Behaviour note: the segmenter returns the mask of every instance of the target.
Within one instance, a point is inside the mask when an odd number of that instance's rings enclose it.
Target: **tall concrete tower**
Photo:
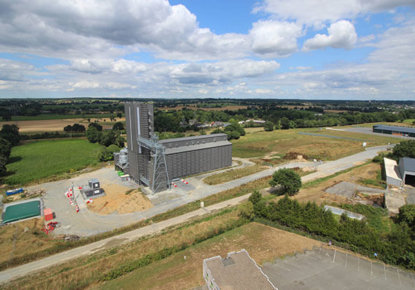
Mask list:
[[[149,178],[152,167],[151,160],[151,153],[149,149],[139,145],[138,140],[139,137],[147,139],[150,139],[154,132],[153,105],[149,103],[131,102],[125,102],[125,110],[127,134],[129,173],[131,177],[137,182],[141,184],[143,183],[149,186]]]

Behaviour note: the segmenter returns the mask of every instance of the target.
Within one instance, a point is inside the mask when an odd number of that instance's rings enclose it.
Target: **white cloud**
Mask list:
[[[357,39],[357,35],[354,27],[352,23],[346,20],[342,20],[335,23],[331,24],[328,30],[328,35],[319,34],[315,35],[312,39],[308,39],[304,44],[304,49],[307,50],[315,49],[319,49],[327,47],[339,48],[352,49]]]
[[[285,56],[294,52],[297,50],[297,38],[302,35],[302,27],[294,23],[273,21],[269,20],[270,21],[259,21],[255,23],[250,31],[250,35],[252,39],[252,50],[256,53],[261,55],[274,57],[279,56]]]
[[[121,55],[129,51],[135,51],[139,48],[149,50],[165,58],[186,59],[205,59],[232,58],[246,55],[246,50],[249,48],[246,35],[230,34],[216,35],[206,28],[200,28],[195,16],[184,5],[172,5],[166,0],[139,1],[135,0],[112,0],[103,2],[98,0],[71,1],[61,0],[49,1],[17,0],[13,1],[1,1],[0,8],[2,15],[0,19],[0,49],[7,51],[35,52],[43,55],[63,57],[90,57],[97,54],[109,56]]]
[[[271,94],[272,92],[272,90],[270,89],[258,88],[254,90],[256,92],[254,93],[261,94]]]
[[[390,10],[400,6],[415,6],[414,0],[327,0],[264,0],[263,3],[256,7],[253,12],[263,11],[271,14],[279,19],[286,20],[293,20],[303,24],[310,25],[319,26],[326,21],[334,22],[341,19],[349,18],[353,18],[366,13],[371,13]]]
[[[199,83],[215,85],[222,83],[228,83],[236,79],[247,78],[253,78],[272,73],[279,68],[279,64],[274,61],[256,61],[245,59],[241,60],[234,60],[211,63],[196,63],[184,64],[173,66],[169,75],[169,76],[183,84],[199,84]]]

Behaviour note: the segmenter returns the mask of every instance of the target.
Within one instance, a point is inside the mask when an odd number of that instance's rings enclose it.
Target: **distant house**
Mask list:
[[[394,135],[398,136],[415,137],[415,128],[398,126],[378,125],[374,125],[373,127],[373,131],[374,133],[378,133]]]
[[[242,124],[251,123],[255,125],[264,125],[266,121],[262,120],[259,120],[250,119],[243,121],[239,121],[238,123],[242,125]]]
[[[400,187],[406,184],[410,185],[415,186],[415,159],[413,158],[404,157],[399,159],[399,165],[395,160],[384,158],[385,173],[386,177],[386,182],[388,186]]]
[[[227,258],[222,258],[219,256],[208,258],[203,260],[203,275],[208,289],[236,289],[240,290],[249,289],[271,289],[269,290],[277,289],[271,282],[268,277],[250,256],[246,250],[242,249],[241,251],[228,253]]]
[[[203,129],[208,128],[211,126],[208,124],[202,124],[198,123],[200,124],[196,124],[196,127],[200,129]]]
[[[210,127],[214,127],[217,128],[222,127],[226,127],[230,125],[230,123],[219,121],[215,121],[210,123]]]

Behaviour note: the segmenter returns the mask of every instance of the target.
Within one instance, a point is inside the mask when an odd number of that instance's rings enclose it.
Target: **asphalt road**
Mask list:
[[[122,234],[76,248],[57,254],[32,262],[12,268],[0,272],[0,283],[4,283],[11,280],[55,265],[86,255],[92,254],[100,250],[109,248],[127,243],[147,235],[158,233],[162,230],[174,225],[178,225],[191,219],[229,206],[234,206],[247,199],[250,194],[249,194],[229,200],[204,208],[199,209],[177,217],[147,226]],[[372,147],[367,150],[348,157],[316,165],[317,172],[305,176],[301,179],[304,182],[329,175],[353,167],[359,163],[376,156],[378,152],[386,150],[387,146]],[[255,174],[217,186],[217,190],[223,190],[223,185],[227,188],[231,188],[272,174],[277,168],[271,168]],[[213,194],[208,192],[204,192],[197,197],[194,197],[196,201],[201,196]],[[299,164],[291,164],[292,168]]]

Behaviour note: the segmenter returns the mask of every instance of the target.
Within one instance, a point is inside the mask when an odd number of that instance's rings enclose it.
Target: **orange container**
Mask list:
[[[44,211],[44,215],[45,221],[49,221],[53,219],[53,213],[51,209],[49,208],[45,208]]]

